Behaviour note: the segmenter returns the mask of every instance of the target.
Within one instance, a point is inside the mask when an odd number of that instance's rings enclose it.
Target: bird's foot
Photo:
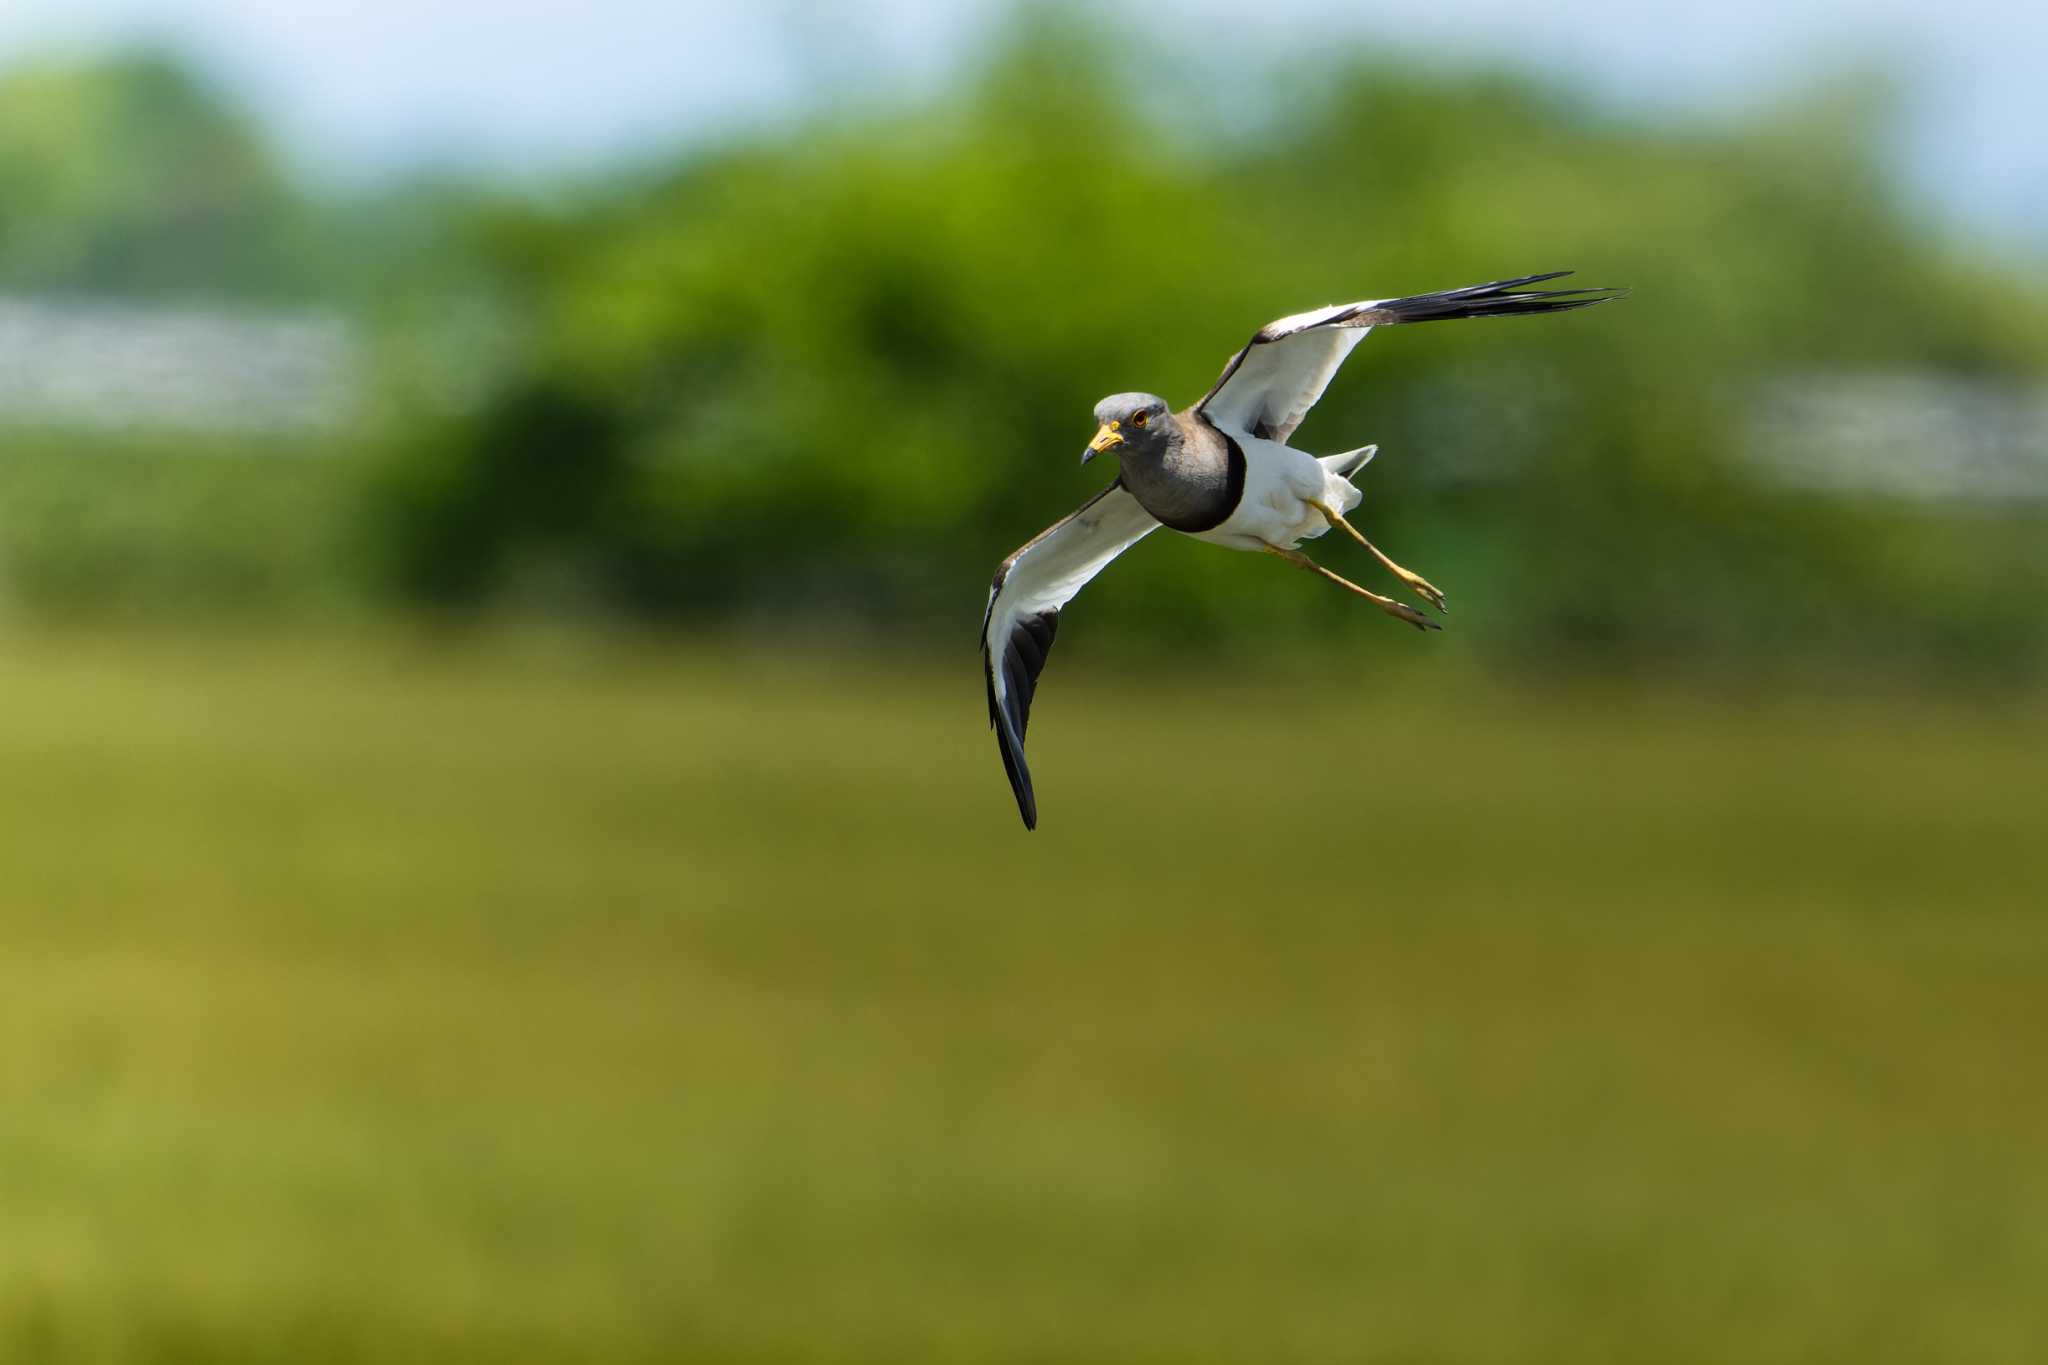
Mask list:
[[[1386,614],[1424,631],[1439,630],[1443,628],[1438,622],[1405,603],[1383,598],[1381,608]]]
[[[1389,567],[1400,580],[1422,599],[1441,613],[1448,614],[1445,594],[1420,575],[1389,562]]]
[[[1263,548],[1269,553],[1317,575],[1372,603],[1385,613],[1424,631],[1443,629],[1439,624],[1411,606],[1366,589],[1317,563],[1300,551],[1267,544]]]
[[[1339,528],[1371,553],[1380,564],[1426,602],[1440,612],[1447,614],[1448,609],[1445,595],[1425,578],[1401,566],[1386,555],[1333,508],[1320,502],[1311,500],[1310,504],[1333,526]]]

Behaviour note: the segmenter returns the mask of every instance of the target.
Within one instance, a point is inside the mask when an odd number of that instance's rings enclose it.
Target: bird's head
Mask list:
[[[1156,455],[1166,448],[1171,424],[1168,403],[1158,396],[1144,393],[1121,393],[1103,399],[1095,406],[1094,415],[1099,425],[1098,431],[1081,456],[1083,464],[1105,451],[1115,450],[1120,458]]]

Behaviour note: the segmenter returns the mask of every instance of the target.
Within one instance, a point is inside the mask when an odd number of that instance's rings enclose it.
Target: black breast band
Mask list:
[[[1198,414],[1198,418],[1226,442],[1227,462],[1225,495],[1220,503],[1221,511],[1212,516],[1198,516],[1192,519],[1174,520],[1160,519],[1164,526],[1183,533],[1198,533],[1212,530],[1226,522],[1236,511],[1243,498],[1247,471],[1246,458],[1239,444],[1226,432],[1208,421],[1206,416]]]

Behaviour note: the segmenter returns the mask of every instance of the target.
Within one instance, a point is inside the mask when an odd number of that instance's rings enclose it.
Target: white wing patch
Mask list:
[[[1562,277],[1571,272],[1552,272],[1427,294],[1330,306],[1280,318],[1264,327],[1231,358],[1215,385],[1195,407],[1221,427],[1285,444],[1327,387],[1352,350],[1374,326],[1447,319],[1523,315],[1571,310],[1619,296],[1626,291],[1605,289],[1528,290],[1522,287]]]
[[[1248,434],[1285,444],[1320,397],[1352,351],[1371,329],[1369,325],[1325,322],[1249,346],[1218,393],[1201,405],[1211,419]]]
[[[1197,405],[1212,421],[1250,435],[1284,444],[1325,390],[1351,352],[1373,325],[1358,316],[1375,306],[1373,301],[1315,309],[1279,319],[1265,326],[1231,360],[1212,391]]]

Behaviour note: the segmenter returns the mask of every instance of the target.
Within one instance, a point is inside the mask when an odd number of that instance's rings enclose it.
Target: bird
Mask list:
[[[1298,546],[1339,528],[1417,597],[1440,613],[1448,611],[1445,595],[1424,577],[1394,562],[1345,518],[1363,498],[1354,481],[1378,450],[1375,444],[1320,458],[1287,443],[1354,348],[1375,327],[1439,320],[1544,314],[1578,309],[1625,296],[1626,288],[1531,289],[1574,272],[1556,271],[1404,297],[1338,304],[1282,317],[1262,327],[1228,360],[1215,384],[1195,403],[1178,411],[1158,395],[1139,391],[1111,394],[1093,408],[1098,430],[1081,455],[1082,464],[1113,453],[1120,469],[1112,484],[1002,560],[992,580],[980,639],[990,722],[1025,828],[1035,830],[1039,813],[1024,744],[1034,691],[1054,641],[1060,612],[1108,563],[1161,526],[1211,544],[1277,557],[1358,596],[1389,616],[1425,632],[1440,624],[1413,606],[1362,587],[1311,559]]]

